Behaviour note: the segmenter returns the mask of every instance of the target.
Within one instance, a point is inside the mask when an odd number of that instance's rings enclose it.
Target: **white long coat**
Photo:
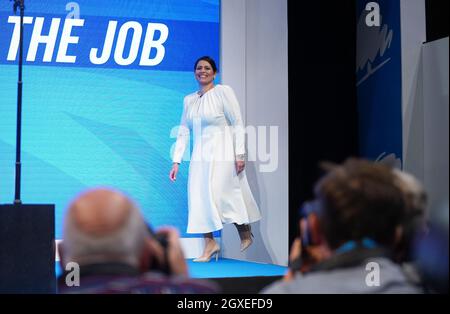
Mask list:
[[[172,162],[181,162],[191,134],[193,134],[193,149],[189,167],[188,190],[188,204],[189,208],[187,233],[207,233],[222,229],[224,224],[229,223],[246,224],[258,221],[261,217],[260,212],[251,192],[244,170],[237,176],[235,165],[235,156],[245,154],[245,131],[241,116],[239,104],[233,90],[228,86],[219,84],[200,97],[198,93],[189,94],[184,99],[184,107]]]

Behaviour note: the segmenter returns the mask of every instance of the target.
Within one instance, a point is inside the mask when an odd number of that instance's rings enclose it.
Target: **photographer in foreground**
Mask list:
[[[328,172],[315,186],[316,199],[302,207],[300,226],[301,237],[294,242],[290,258],[290,269],[283,280],[275,283],[264,289],[262,293],[422,293],[421,289],[409,281],[402,268],[394,262],[396,245],[402,238],[402,226],[405,215],[405,197],[396,183],[396,176],[391,169],[383,165],[356,159],[350,159],[341,165],[325,167]]]
[[[66,214],[64,230],[64,238],[59,247],[61,265],[64,272],[67,264],[71,263],[67,269],[58,280],[59,293],[178,293],[213,293],[218,290],[212,283],[188,278],[188,270],[181,247],[178,233],[175,229],[170,227],[162,229],[156,234],[151,234],[138,209],[130,199],[120,192],[108,189],[101,188],[87,191],[76,198],[70,206]],[[79,266],[79,277],[75,270],[74,265]],[[166,246],[161,245],[162,241],[157,239],[165,239]]]

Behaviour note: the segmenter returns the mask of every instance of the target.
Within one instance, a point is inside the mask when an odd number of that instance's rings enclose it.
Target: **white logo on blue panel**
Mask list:
[[[370,2],[360,15],[357,27],[357,72],[361,78],[358,79],[357,86],[366,80],[388,62],[392,59],[385,57],[385,53],[390,47],[393,37],[393,30],[386,24],[382,25],[382,18],[378,4],[375,2]]]

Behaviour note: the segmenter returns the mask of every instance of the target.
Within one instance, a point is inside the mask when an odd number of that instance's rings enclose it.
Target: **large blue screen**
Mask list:
[[[193,64],[198,57],[210,54],[219,64],[220,0],[80,0],[73,2],[58,0],[25,0],[24,41],[22,151],[22,202],[27,203],[55,203],[56,237],[61,239],[63,216],[70,201],[81,191],[96,186],[106,186],[120,189],[133,198],[143,211],[145,218],[155,226],[176,225],[184,237],[193,236],[185,234],[187,219],[187,163],[183,163],[175,185],[167,177],[171,166],[171,151],[182,109],[183,96],[198,89],[193,74]],[[0,203],[11,203],[14,199],[18,45],[19,16],[12,11],[12,2],[0,1]]]

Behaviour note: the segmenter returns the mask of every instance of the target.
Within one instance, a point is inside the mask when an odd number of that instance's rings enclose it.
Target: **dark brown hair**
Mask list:
[[[351,240],[358,241],[368,237],[381,245],[392,247],[394,243],[396,227],[401,224],[404,214],[404,199],[401,191],[395,183],[395,177],[390,167],[368,161],[352,158],[340,165],[328,167],[328,173],[315,185],[315,194],[321,205],[319,217],[324,235],[330,248],[335,249],[346,242]]]
[[[217,67],[215,62],[211,57],[207,56],[203,56],[196,60],[194,67],[194,71],[196,70],[197,66],[198,63],[203,60],[204,61],[208,62],[211,66],[215,74],[216,72],[217,74]]]

